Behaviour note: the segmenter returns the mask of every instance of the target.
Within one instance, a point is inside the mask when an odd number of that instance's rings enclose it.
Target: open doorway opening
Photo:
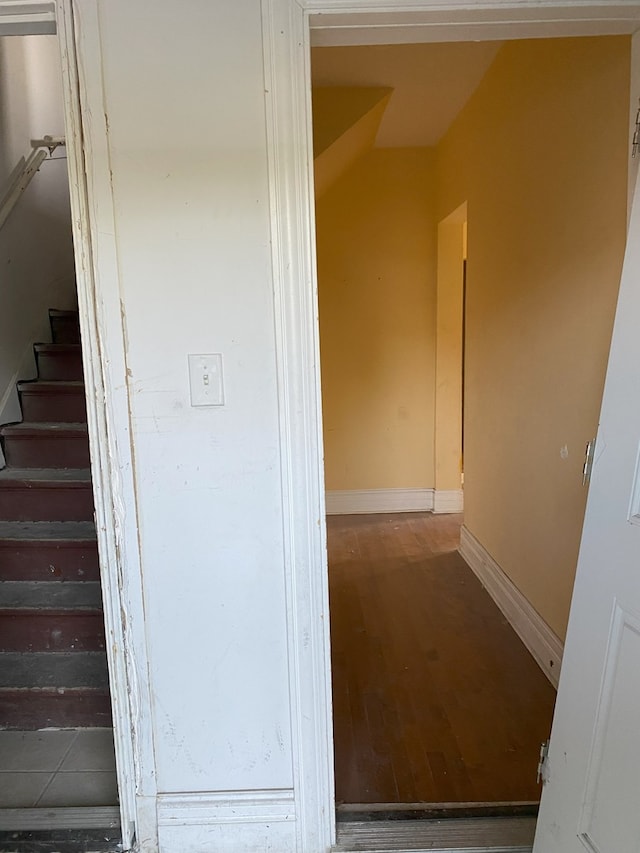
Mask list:
[[[2,202],[0,250],[3,278],[0,299],[0,718],[0,831],[101,829],[101,843],[121,838],[104,625],[95,527],[72,236],[59,47],[55,34],[0,36],[0,179]]]
[[[446,49],[459,56],[479,45],[422,45],[316,49],[312,53],[317,186],[316,208],[333,656],[337,799],[340,806],[419,804],[423,809],[454,803],[469,806],[536,804],[539,743],[548,737],[586,497],[581,478],[584,445],[595,433],[625,239],[629,39],[620,37],[509,42],[484,46],[486,65],[474,64],[476,77],[432,144],[390,144],[385,118],[402,86],[388,71],[404,49],[411,79],[445,92]],[[473,223],[457,272],[457,380],[448,380],[447,308],[445,230],[450,226],[462,248],[466,219]],[[438,503],[438,493],[461,493],[462,401],[461,362],[465,344],[465,517],[459,542],[461,503]],[[324,113],[343,118],[351,90],[361,89],[344,132],[320,133]],[[424,95],[409,111],[421,120],[435,112]],[[462,297],[465,260],[467,264],[466,336],[462,339]],[[418,55],[431,52],[432,76],[418,73]],[[488,723],[482,735],[468,733],[480,716]],[[427,635],[438,619],[442,628],[439,640]],[[509,789],[510,770],[517,768],[522,777]],[[473,599],[463,605],[457,596],[463,589]],[[576,152],[587,136],[591,151]],[[331,95],[340,100],[340,109],[330,109]],[[589,115],[589,131],[576,117]]]

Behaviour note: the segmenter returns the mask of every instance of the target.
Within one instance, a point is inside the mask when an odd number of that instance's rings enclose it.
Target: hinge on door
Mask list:
[[[537,768],[537,783],[542,782],[543,786],[548,780],[548,762],[549,740],[547,740],[541,744],[539,762]]]
[[[596,440],[595,438],[587,443],[585,453],[585,460],[583,466],[583,471],[582,484],[586,486],[590,482],[594,460]]]
[[[632,157],[636,157],[637,154],[640,147],[640,107],[639,105],[636,115],[635,123],[635,127],[632,144]],[[640,98],[639,101],[640,104]]]

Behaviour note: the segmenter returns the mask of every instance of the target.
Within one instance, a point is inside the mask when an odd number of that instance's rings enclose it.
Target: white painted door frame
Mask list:
[[[614,3],[591,0],[487,0],[262,0],[274,281],[278,359],[287,582],[296,811],[299,853],[321,853],[335,842],[332,716],[330,696],[331,662],[329,648],[328,581],[324,516],[324,494],[312,163],[310,45],[387,43],[500,39],[633,33],[640,28],[640,0]]]
[[[57,33],[60,50],[71,209],[93,488],[106,637],[123,844],[128,850],[135,838],[137,850],[157,851],[155,764],[150,715],[143,712],[151,707],[137,531],[135,488],[133,476],[124,339],[117,284],[116,253],[112,213],[109,173],[105,116],[88,110],[88,104],[103,103],[97,0],[0,0],[0,37]],[[79,47],[97,61],[79,70],[77,56]],[[108,342],[104,329],[111,330]]]
[[[124,847],[131,847],[135,836],[137,850],[157,851],[156,782],[142,584],[139,554],[136,495],[133,469],[129,399],[123,320],[121,316],[106,115],[90,107],[104,103],[97,0],[56,0],[56,20],[61,59],[71,208],[95,512],[106,635],[119,797]],[[96,60],[78,65],[78,53]]]

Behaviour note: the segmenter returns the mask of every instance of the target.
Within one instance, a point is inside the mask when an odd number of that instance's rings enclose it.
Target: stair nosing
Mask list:
[[[91,471],[87,468],[33,468],[8,466],[0,470],[0,488],[17,487],[31,488],[40,486],[52,488],[70,486],[75,488],[82,487],[91,487]]]
[[[67,615],[78,612],[83,615],[102,613],[102,601],[100,581],[23,581],[0,581],[0,615],[6,616],[15,613],[21,616],[28,614],[49,616],[56,613]]]
[[[34,521],[30,522],[16,521],[0,521],[0,544],[12,542],[34,541],[41,542],[88,542],[95,543],[97,537],[94,521]]]
[[[60,692],[70,687],[94,687],[101,688],[108,687],[108,668],[105,650],[78,650],[72,651],[66,650],[28,651],[23,652],[7,651],[0,652],[0,686],[7,688],[15,688],[52,687]]]
[[[28,692],[59,693],[59,688],[54,686],[3,686],[0,685],[0,697],[4,693]],[[109,686],[90,686],[76,685],[72,686],[64,685],[64,692],[83,691],[91,691],[99,694],[110,695]],[[54,654],[54,652],[48,652],[48,654]],[[26,654],[35,654],[33,653],[23,653]],[[0,653],[0,655],[8,653]],[[80,652],[75,653],[80,655]]]
[[[61,606],[49,607],[43,605],[5,606],[0,604],[0,618],[14,615],[21,617],[41,616],[52,617],[60,616],[65,617],[76,615],[83,616],[90,615],[101,616],[103,612],[102,608],[97,606],[79,605],[70,605],[66,607]]]
[[[32,431],[37,435],[43,432],[48,431],[54,434],[59,434],[64,432],[68,432],[76,434],[83,434],[88,432],[88,427],[87,423],[80,421],[23,421],[0,427],[0,435],[13,435],[20,433],[27,435]]]
[[[76,380],[50,379],[45,379],[36,378],[29,380],[22,380],[18,381],[17,386],[20,392],[29,392],[44,393],[53,391],[65,393],[74,393],[84,390],[84,380],[80,379]]]
[[[37,352],[46,351],[50,349],[55,352],[60,352],[66,349],[70,349],[74,352],[81,352],[81,342],[73,343],[61,343],[40,341],[33,344],[34,350]]]
[[[50,308],[48,311],[49,317],[55,318],[58,317],[62,318],[66,317],[70,317],[79,318],[79,313],[78,309],[60,309]]]

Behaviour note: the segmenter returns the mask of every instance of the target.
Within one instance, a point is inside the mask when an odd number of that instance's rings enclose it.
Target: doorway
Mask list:
[[[491,563],[496,577],[506,575],[520,597],[530,602],[517,586],[517,580],[535,600],[535,591],[526,588],[530,580],[522,567],[528,560],[518,555],[519,548],[526,553],[528,547],[506,542],[511,527],[517,529],[526,543],[526,524],[521,517],[528,513],[522,506],[510,513],[509,501],[513,505],[513,497],[509,498],[504,491],[511,477],[508,446],[505,451],[502,437],[508,442],[507,432],[513,432],[539,455],[538,466],[547,464],[550,477],[565,478],[558,488],[567,490],[573,508],[569,514],[559,512],[557,518],[547,522],[547,547],[551,553],[563,537],[559,527],[571,528],[571,554],[564,567],[560,566],[567,577],[571,576],[577,556],[585,494],[580,489],[580,430],[595,429],[606,360],[606,349],[610,333],[624,242],[626,127],[626,80],[629,69],[612,54],[619,49],[622,55],[629,45],[621,42],[615,47],[611,41],[603,43],[604,52],[618,69],[617,83],[617,136],[608,140],[618,162],[615,196],[610,213],[615,218],[617,234],[603,233],[599,225],[600,235],[610,251],[607,292],[599,291],[597,297],[607,305],[597,310],[604,321],[594,351],[584,357],[591,362],[591,388],[586,381],[580,387],[583,423],[571,422],[571,411],[560,402],[554,431],[559,437],[559,432],[573,433],[568,443],[560,443],[551,460],[550,448],[525,439],[528,425],[519,425],[526,412],[535,424],[540,416],[535,411],[532,389],[538,389],[541,378],[536,372],[550,342],[554,350],[554,359],[563,372],[567,369],[566,334],[572,334],[561,315],[557,333],[546,322],[535,330],[526,323],[539,309],[554,311],[554,300],[545,281],[545,275],[553,279],[554,275],[549,266],[543,271],[536,269],[538,241],[546,245],[542,252],[556,257],[571,257],[576,250],[576,235],[563,234],[562,245],[550,246],[550,240],[543,232],[543,207],[550,206],[551,185],[541,190],[541,196],[537,196],[528,176],[522,176],[520,163],[507,164],[507,152],[514,151],[510,133],[514,133],[519,120],[511,114],[513,127],[507,127],[506,139],[481,128],[485,116],[491,113],[489,103],[509,103],[504,87],[497,98],[492,86],[500,90],[501,75],[522,82],[525,67],[528,73],[537,70],[536,61],[542,61],[539,75],[540,91],[535,92],[537,108],[546,79],[558,82],[558,71],[568,51],[577,61],[581,48],[588,52],[598,49],[594,41],[544,42],[506,44],[504,51],[497,53],[495,62],[462,108],[478,125],[478,137],[464,129],[470,148],[461,144],[455,127],[434,159],[446,168],[449,157],[449,175],[454,173],[451,163],[456,162],[457,177],[466,170],[462,163],[474,158],[474,146],[483,149],[491,138],[490,147],[504,156],[499,168],[492,168],[488,160],[483,162],[471,182],[476,182],[472,195],[476,211],[479,209],[478,200],[493,196],[493,200],[486,202],[487,216],[484,227],[479,227],[477,241],[469,253],[472,305],[476,315],[472,315],[471,344],[472,344],[471,383],[471,412],[468,421],[469,442],[473,450],[470,462],[475,475],[471,488],[476,490],[472,516],[465,525],[467,546],[472,536],[473,543],[481,546],[476,564],[473,567],[480,574],[477,562]],[[391,351],[380,332],[381,321],[378,319],[378,326],[367,322],[370,312],[379,304],[389,317],[389,325],[394,331],[390,334],[394,341],[401,339],[405,346],[412,332],[406,332],[403,339],[391,324],[397,323],[398,305],[406,295],[403,289],[412,272],[410,249],[403,246],[396,280],[384,265],[376,271],[373,269],[380,246],[385,239],[384,230],[377,221],[372,224],[372,231],[362,239],[361,213],[363,209],[371,221],[375,192],[387,193],[379,205],[389,215],[388,229],[397,228],[405,238],[410,228],[401,218],[415,199],[416,187],[424,186],[423,192],[428,192],[426,182],[420,183],[421,173],[412,166],[411,195],[400,215],[393,206],[393,193],[398,191],[400,180],[396,162],[404,153],[394,150],[376,151],[374,144],[363,154],[361,149],[357,162],[348,164],[348,171],[327,191],[325,181],[321,185],[326,193],[316,202],[316,220],[318,224],[318,276],[319,276],[321,355],[323,356],[323,388],[328,405],[325,406],[325,472],[327,477],[327,505],[330,512],[340,505],[344,513],[391,512],[393,504],[384,505],[384,501],[408,499],[406,494],[400,495],[404,484],[406,492],[420,493],[424,501],[430,488],[437,494],[440,486],[460,487],[461,429],[447,427],[445,392],[452,396],[460,413],[461,391],[453,394],[450,382],[447,388],[447,340],[443,332],[433,346],[436,352],[433,371],[440,379],[435,381],[435,412],[432,414],[436,436],[430,440],[435,447],[435,471],[432,480],[398,482],[384,480],[384,472],[376,483],[358,479],[358,466],[370,475],[390,462],[382,453],[363,459],[363,450],[376,441],[373,434],[378,409],[384,406],[383,391],[363,399],[363,389],[374,387],[370,374],[376,369],[383,389],[390,384],[387,375],[391,369]],[[333,605],[337,595],[342,596],[338,609],[345,610],[345,588],[351,597],[356,634],[361,636],[370,631],[361,620],[364,596],[374,597],[376,585],[381,588],[381,570],[392,549],[388,532],[404,525],[400,516],[378,516],[379,530],[374,534],[374,520],[372,516],[368,524],[359,516],[350,521],[345,517],[337,521],[329,519],[329,573],[332,587],[332,559],[340,574],[333,585]],[[370,682],[364,687],[357,682],[364,681],[376,655],[381,669],[385,669],[385,648],[377,648],[362,667],[362,655],[351,674],[351,695],[336,690],[337,680],[349,654],[348,642],[336,648],[336,639],[342,636],[343,626],[334,631],[334,648],[338,665],[334,663],[334,687],[337,713],[349,715],[351,732],[357,728],[352,709],[344,708],[344,694],[355,705],[352,693],[368,689],[371,697]],[[461,304],[464,254],[462,235],[467,218],[467,202],[462,202],[454,213],[440,220],[436,268],[441,268],[442,291],[437,283],[436,316],[440,310],[444,316],[437,328],[446,330],[445,243],[445,226],[456,226],[460,246],[458,304]],[[377,765],[379,774],[383,751],[385,717],[390,740],[398,739],[397,706],[385,705],[384,695],[369,701],[369,713],[365,710],[361,715],[374,732],[367,746],[373,755],[372,765]],[[517,274],[514,258],[505,257],[509,252],[500,251],[501,236],[509,229],[505,220],[506,210],[517,211],[517,201],[513,199],[505,205],[505,199],[514,187],[516,197],[524,189],[528,210],[522,221],[530,225],[513,254],[527,261],[525,272]],[[527,757],[532,781],[535,777],[540,742],[549,732],[553,700],[552,689],[536,667],[537,677],[548,687],[547,711],[543,714],[545,732],[537,744],[529,745],[529,756]],[[391,445],[392,428],[402,429],[400,414],[420,417],[416,399],[394,401],[394,414],[398,421],[393,428],[383,422],[380,430]],[[566,158],[561,152],[558,157],[560,165],[554,161],[553,147],[562,150],[566,141],[559,130],[552,143],[542,153],[547,169],[554,175],[554,170],[566,169]],[[540,598],[536,601],[544,616],[540,618],[540,626],[553,621],[559,635],[564,627],[558,628],[559,603],[552,601],[544,611],[546,602]],[[522,401],[512,404],[511,413],[504,408],[501,424],[496,423],[495,410],[499,409],[501,395],[514,398],[525,387],[531,406]],[[354,761],[346,761],[338,753],[348,736],[336,730],[336,765],[339,772],[353,775]],[[457,476],[451,483],[446,480],[447,442],[457,437],[457,452],[454,445],[454,476]],[[375,567],[364,588],[354,598],[355,578],[360,576],[366,563]],[[343,386],[354,361],[359,366],[351,387],[346,392],[332,384],[337,373]],[[393,179],[376,184],[377,173],[383,169],[382,160],[394,160]],[[388,99],[389,80],[381,74],[380,62],[374,62],[376,76],[371,78]],[[490,501],[497,519],[492,520],[476,496],[482,488],[494,497]],[[424,368],[425,358],[407,357],[400,372],[403,381],[417,364]],[[440,198],[459,197],[467,188],[461,180],[452,192],[440,182]],[[507,341],[496,318],[498,316],[503,328],[515,323],[518,329],[518,339]],[[360,286],[367,297],[360,304],[360,313],[351,310],[354,292]],[[361,240],[367,245],[365,255],[366,271],[358,267],[357,250]],[[490,364],[496,376],[502,377],[499,391],[492,390],[485,376],[494,374],[488,368]],[[562,469],[562,463],[568,462],[569,446],[573,447],[577,457],[567,467],[574,478],[572,482]],[[411,305],[412,320],[424,313],[424,302],[415,299]],[[404,593],[400,593],[397,608],[407,614],[407,601],[415,601],[415,591],[400,603]],[[364,48],[355,49],[357,59],[352,61],[362,76]],[[393,599],[392,588],[378,594],[378,606]],[[420,471],[420,449],[409,451],[414,462],[414,471]],[[528,341],[533,351],[541,354],[532,358],[530,351],[522,352],[521,340]],[[581,270],[577,275],[575,296],[586,281]],[[547,661],[543,670],[557,683],[555,673],[550,672],[555,662]],[[502,470],[501,482],[488,475],[487,468]],[[386,280],[391,284],[386,297],[380,295],[380,282]],[[559,198],[557,205],[566,211],[571,206],[571,199]],[[340,790],[349,790],[349,785],[337,778],[337,797],[340,800]],[[569,594],[561,592],[566,622]],[[390,616],[378,611],[377,622],[392,621]],[[520,642],[514,633],[512,640],[503,640],[503,648]],[[324,334],[330,321],[326,317],[338,318],[336,326]],[[322,101],[326,105],[326,75],[320,80],[324,87]],[[402,802],[396,771],[396,802]],[[538,659],[547,654],[541,647],[533,650]],[[335,337],[342,331],[341,349],[335,346]],[[501,280],[505,289],[492,289],[495,280]],[[460,801],[474,802],[474,795],[460,796]],[[350,560],[347,554],[359,550],[359,559]],[[498,107],[492,117],[500,125],[501,117]],[[611,97],[603,95],[602,108],[606,109]],[[362,803],[370,795],[364,789],[363,799],[346,801]],[[594,66],[593,57],[585,59],[585,68]],[[538,525],[538,535],[544,540],[543,522]],[[372,638],[372,643],[383,644],[379,633]],[[433,806],[428,796],[414,798]],[[531,697],[523,699],[523,707],[531,707]],[[524,99],[534,93],[525,89],[520,93]],[[337,48],[331,49],[334,60],[339,62]],[[340,539],[333,554],[331,540]],[[571,137],[571,128],[566,125],[561,129]],[[361,125],[366,116],[357,114],[357,122]],[[410,46],[413,52],[429,46]],[[349,444],[349,431],[356,437],[352,444]],[[348,608],[341,622],[348,623]],[[357,646],[358,636],[352,637],[351,644]],[[330,244],[325,233],[332,228]],[[516,801],[518,796],[497,798]],[[461,355],[458,356],[458,378],[460,374]],[[357,410],[366,413],[357,421]],[[392,784],[378,789],[392,791]],[[336,397],[341,396],[341,408],[336,404]],[[549,113],[554,114],[553,95]],[[447,801],[446,793],[442,793],[440,802]],[[391,52],[389,45],[383,48],[387,55]],[[346,82],[352,86],[354,80],[352,75]],[[412,508],[405,504],[401,508],[405,512]],[[546,563],[554,563],[554,558],[546,557]],[[339,93],[343,103],[347,92]],[[440,419],[438,414],[438,396],[440,396]],[[539,235],[533,234],[534,227],[540,229]],[[458,321],[458,336],[461,328],[461,316]],[[495,610],[496,621],[503,617]],[[415,159],[417,157],[415,149],[409,155]],[[410,441],[401,442],[406,450]],[[526,667],[516,663],[516,668],[522,670]],[[349,203],[348,194],[357,200]],[[382,46],[377,47],[378,55],[383,52]],[[500,561],[491,554],[500,553]],[[440,433],[440,450],[436,439]],[[579,404],[577,396],[571,405]],[[323,288],[331,289],[330,297]],[[494,449],[499,444],[504,452]],[[520,461],[520,474],[525,467]],[[517,485],[510,494],[517,494]],[[464,556],[471,556],[468,547]],[[536,393],[536,401],[539,402],[540,394]],[[437,45],[441,52],[445,45]],[[549,591],[549,599],[553,597],[553,591]],[[534,677],[526,679],[530,685]],[[519,746],[512,746],[515,754]],[[455,345],[461,350],[461,341]],[[349,448],[354,448],[350,458]],[[422,429],[423,437],[428,429]],[[434,508],[442,510],[442,504]],[[465,114],[461,120],[464,127]],[[558,123],[549,119],[558,128]],[[370,771],[375,776],[375,767]],[[400,622],[397,611],[395,617]]]
[[[76,828],[103,828],[111,838],[119,834],[119,812],[105,638],[89,459],[65,137],[65,124],[59,44],[54,34],[0,36],[3,196],[1,244],[4,265],[2,356],[2,391],[0,405],[0,584],[2,588],[2,676],[0,710],[0,831],[65,830],[70,819]]]

